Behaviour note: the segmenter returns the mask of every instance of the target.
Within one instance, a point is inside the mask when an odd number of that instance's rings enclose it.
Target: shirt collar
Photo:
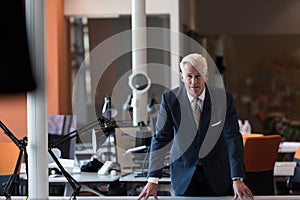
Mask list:
[[[198,99],[200,99],[202,103],[203,101],[204,103],[205,95],[206,88],[205,87],[203,91],[200,95],[199,97],[198,95]],[[187,93],[190,103],[193,101],[194,97],[187,92]]]

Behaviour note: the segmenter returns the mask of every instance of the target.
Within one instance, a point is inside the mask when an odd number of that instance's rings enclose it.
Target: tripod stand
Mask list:
[[[23,153],[24,155],[24,160],[26,168],[26,174],[28,174],[28,156],[26,148],[27,144],[28,141],[26,136],[21,139],[20,140],[16,138],[12,132],[0,121],[0,126],[3,130],[6,135],[10,138],[19,149],[20,150],[13,174],[10,177],[7,183],[5,183],[4,192],[4,194],[7,200],[10,200],[13,187],[18,177],[18,170],[19,170],[21,166],[22,159]],[[26,184],[26,188],[28,188],[27,185],[27,181]],[[28,181],[28,176],[27,179]]]

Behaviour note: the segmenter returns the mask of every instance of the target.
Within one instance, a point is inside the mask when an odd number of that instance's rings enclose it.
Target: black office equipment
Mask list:
[[[31,67],[27,37],[25,15],[23,1],[17,0],[9,0],[4,7],[5,12],[1,12],[1,18],[4,19],[9,15],[14,17],[10,17],[9,20],[1,20],[0,24],[3,29],[0,36],[1,50],[0,58],[1,62],[1,69],[0,90],[0,94],[4,94],[25,92],[34,90],[36,86]]]
[[[137,147],[142,146],[150,147],[151,145],[152,133],[151,131],[146,129],[147,130],[140,130],[136,132],[135,146]],[[136,153],[146,152],[148,150],[144,149],[143,150],[135,152]]]

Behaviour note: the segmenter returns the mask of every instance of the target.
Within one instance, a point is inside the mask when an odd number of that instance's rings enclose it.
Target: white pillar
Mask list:
[[[26,22],[28,37],[30,54],[33,74],[37,83],[37,87],[35,91],[29,92],[27,94],[27,103],[28,135],[28,174],[29,180],[28,184],[29,190],[29,199],[35,200],[38,199],[48,199],[49,192],[48,179],[48,156],[47,149],[48,151],[47,110],[46,74],[45,51],[45,0],[26,0]]]
[[[146,11],[145,0],[132,0],[132,39],[132,73],[134,74],[139,72],[143,72],[147,74],[147,69],[145,66],[147,62],[147,50],[145,49],[147,41],[147,35],[145,29],[141,30],[138,28],[146,28]],[[148,118],[146,107],[147,107],[148,95],[147,91],[143,93],[138,93],[133,89],[133,97],[132,101],[133,107],[133,126],[137,126],[138,122],[143,121],[146,123]]]

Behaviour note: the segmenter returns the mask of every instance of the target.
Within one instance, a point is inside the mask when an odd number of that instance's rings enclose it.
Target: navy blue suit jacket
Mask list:
[[[216,195],[225,195],[232,186],[232,177],[245,177],[244,166],[244,152],[242,138],[238,126],[236,109],[233,103],[232,96],[227,92],[219,88],[206,86],[206,91],[205,98],[200,120],[199,127],[195,125],[189,100],[187,96],[187,91],[183,85],[178,88],[168,91],[163,94],[159,113],[157,118],[156,129],[156,133],[152,139],[150,155],[150,163],[148,177],[161,177],[166,153],[170,152],[170,162],[171,180],[175,195],[182,195],[186,190],[191,180],[196,168],[197,163],[200,161],[210,184]]]

